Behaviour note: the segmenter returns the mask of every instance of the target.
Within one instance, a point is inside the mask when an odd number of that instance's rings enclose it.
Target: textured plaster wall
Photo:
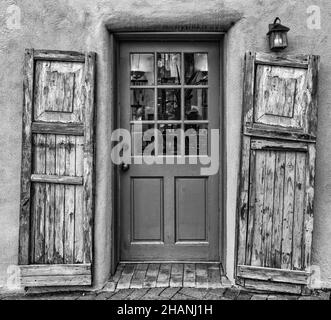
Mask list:
[[[109,38],[105,23],[114,31],[123,30],[183,30],[196,29],[199,25],[201,31],[212,30],[229,29],[226,38],[226,62],[225,103],[227,154],[226,217],[227,230],[226,239],[226,268],[229,276],[233,277],[235,215],[237,176],[238,171],[243,71],[243,58],[245,50],[260,51],[268,51],[265,35],[267,26],[276,16],[280,16],[283,22],[290,27],[288,53],[312,53],[321,55],[320,91],[317,155],[316,199],[313,250],[313,262],[321,268],[323,287],[331,287],[331,216],[329,209],[331,202],[331,165],[329,161],[331,130],[331,113],[330,109],[331,93],[331,41],[328,36],[331,29],[331,2],[327,0],[208,0],[202,1],[176,0],[138,0],[134,1],[96,0],[0,0],[0,190],[0,287],[5,284],[7,266],[17,263],[21,144],[22,88],[22,68],[24,48],[49,49],[82,51],[89,50],[97,51],[98,56],[97,95],[97,176],[95,248],[95,285],[101,285],[109,275],[111,238],[111,197],[112,193],[109,151],[110,151],[109,139],[105,139],[111,131],[109,52]],[[307,8],[313,4],[321,8],[321,29],[313,30],[307,27]],[[20,8],[21,16],[20,28],[13,29],[10,20],[12,15],[6,8],[14,4]],[[233,21],[237,22],[231,27]]]

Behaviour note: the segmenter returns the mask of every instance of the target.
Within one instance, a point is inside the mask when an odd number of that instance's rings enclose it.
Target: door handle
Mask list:
[[[130,165],[126,163],[122,162],[120,166],[122,171],[125,172],[129,170],[130,169]]]

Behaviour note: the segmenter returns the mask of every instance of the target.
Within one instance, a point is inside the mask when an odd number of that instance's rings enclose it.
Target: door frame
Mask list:
[[[119,64],[119,46],[122,41],[142,41],[146,42],[151,41],[211,41],[218,42],[219,46],[219,51],[220,67],[219,74],[220,78],[219,97],[220,105],[221,109],[219,113],[220,119],[220,152],[219,156],[220,162],[218,174],[219,176],[219,191],[218,204],[219,226],[219,257],[224,269],[226,265],[227,244],[226,241],[226,163],[226,131],[224,89],[225,80],[224,51],[224,32],[126,32],[114,33],[110,32],[110,62],[109,71],[111,75],[110,80],[111,89],[110,96],[112,109],[111,112],[113,120],[111,126],[114,130],[118,127],[120,122],[119,103],[119,79],[117,75],[117,67]],[[120,201],[119,194],[120,176],[118,166],[111,164],[112,168],[112,178],[111,180],[113,201],[112,202],[111,244],[111,275],[115,272],[117,264],[120,260],[120,225]]]

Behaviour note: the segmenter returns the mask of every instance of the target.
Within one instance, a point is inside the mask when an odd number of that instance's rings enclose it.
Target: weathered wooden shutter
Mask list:
[[[242,151],[240,173],[240,184],[238,198],[238,233],[237,282],[248,288],[299,293],[307,286],[309,279],[309,268],[311,264],[311,252],[313,221],[313,209],[317,120],[317,82],[319,62],[319,56],[285,56],[247,52],[245,59],[245,76],[244,85]]]
[[[94,101],[95,53],[84,54],[73,52],[64,52],[32,49],[25,52],[22,153],[21,192],[19,249],[19,261],[22,286],[52,286],[75,285],[91,285],[93,207],[94,153]]]

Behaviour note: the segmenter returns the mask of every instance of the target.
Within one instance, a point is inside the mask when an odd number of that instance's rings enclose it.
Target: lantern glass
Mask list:
[[[275,49],[282,49],[287,47],[288,45],[286,32],[276,31],[275,31],[270,34],[270,47],[272,50]]]

